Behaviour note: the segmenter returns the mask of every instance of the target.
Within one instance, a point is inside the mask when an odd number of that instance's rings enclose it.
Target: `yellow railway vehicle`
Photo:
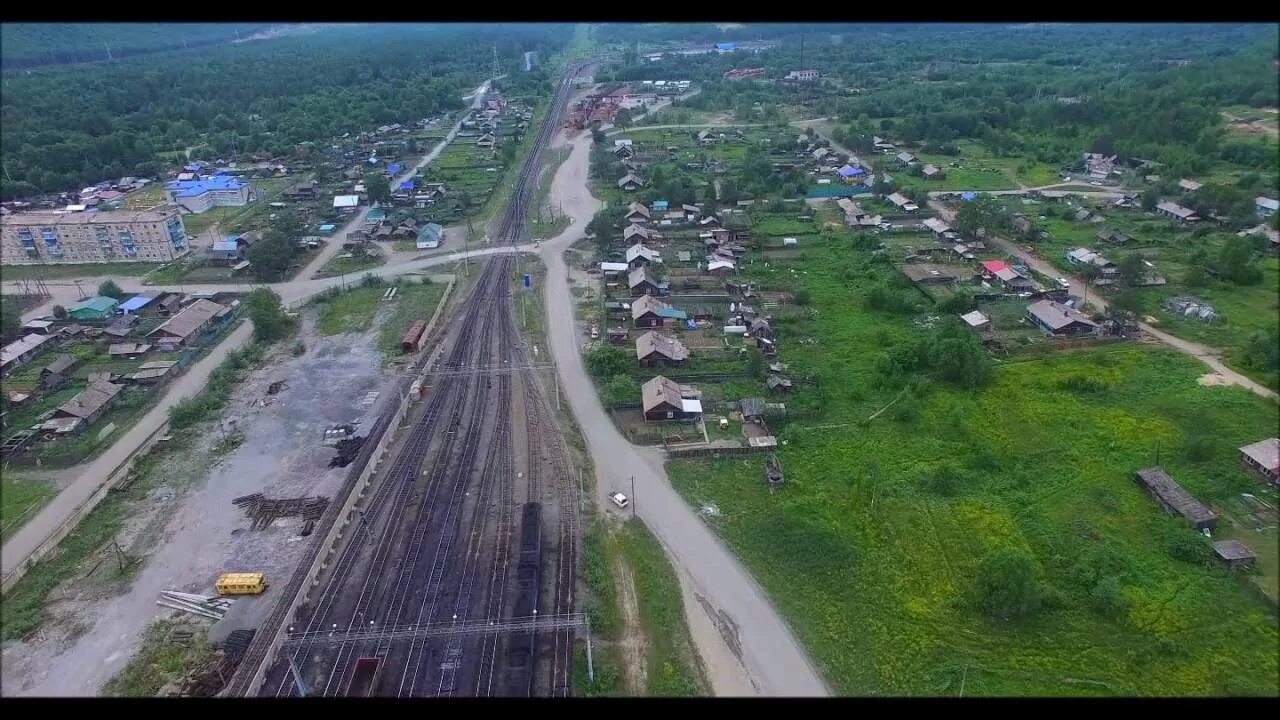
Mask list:
[[[233,573],[226,573],[219,577],[215,585],[216,591],[221,595],[258,594],[262,593],[267,587],[267,582],[264,574],[259,572],[237,572]]]

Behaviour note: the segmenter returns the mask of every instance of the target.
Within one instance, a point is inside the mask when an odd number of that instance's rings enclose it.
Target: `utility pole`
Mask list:
[[[634,483],[634,475],[632,475],[630,479],[631,498],[632,516],[634,519],[636,515],[636,500],[635,496]]]
[[[307,690],[299,669],[297,666],[294,654],[290,653],[288,656],[289,660],[289,666],[300,697],[307,697]]]

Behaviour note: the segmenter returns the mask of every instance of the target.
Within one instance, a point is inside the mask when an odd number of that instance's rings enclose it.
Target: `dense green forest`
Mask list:
[[[74,23],[55,24],[35,23],[5,23],[0,28],[0,65],[7,69],[66,63],[96,61],[122,58],[160,51],[192,48],[221,43],[228,43],[238,38],[246,38],[271,26],[264,23]]]
[[[1229,106],[1274,107],[1278,104],[1275,66],[1278,39],[1273,26],[1087,25],[987,28],[922,25],[888,34],[881,26],[806,36],[803,49],[795,32],[765,52],[674,56],[656,64],[635,60],[597,74],[604,81],[680,78],[704,82],[701,93],[682,104],[695,109],[735,108],[738,121],[780,120],[782,103],[808,104],[812,112],[840,118],[842,138],[852,145],[869,144],[872,132],[891,132],[897,138],[944,148],[957,139],[981,140],[998,155],[1018,155],[1049,164],[1071,164],[1086,150],[1153,160],[1164,165],[1161,172],[1174,178],[1208,171],[1219,160],[1258,170],[1265,189],[1279,161],[1274,143],[1225,136],[1219,110]],[[841,90],[722,81],[719,76],[732,67],[765,66],[774,79],[801,67],[818,69]]]
[[[500,72],[517,71],[526,49],[550,56],[569,41],[571,27],[528,24],[505,27],[497,34],[492,27],[469,25],[420,26],[394,25],[327,29],[323,34],[209,48],[198,53],[167,53],[120,62],[4,73],[0,114],[4,170],[0,194],[5,199],[52,191],[75,189],[107,178],[129,175],[153,176],[163,170],[162,153],[179,153],[186,148],[208,146],[208,153],[225,158],[258,154],[278,156],[292,152],[298,145],[394,122],[407,122],[465,106],[462,96],[489,75],[496,46]]]

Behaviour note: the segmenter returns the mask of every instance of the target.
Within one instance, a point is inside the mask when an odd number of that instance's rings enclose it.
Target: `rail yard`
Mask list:
[[[305,576],[316,555],[329,551],[321,539],[281,594],[270,620],[260,631],[225,694],[275,696],[565,696],[570,694],[574,634],[587,623],[577,611],[578,492],[549,402],[539,387],[532,358],[517,326],[512,304],[515,253],[487,259],[454,322],[424,342],[424,358],[400,379],[399,392],[406,393],[417,380],[425,400],[410,412],[411,424],[390,447],[389,459],[377,472],[320,574],[308,587]],[[498,242],[518,243],[534,191],[541,152],[559,125],[577,66],[563,79],[498,224]],[[394,427],[396,407],[387,409],[351,467],[346,494],[372,457],[374,444]],[[316,536],[323,537],[340,519],[343,502],[334,502],[322,520]]]

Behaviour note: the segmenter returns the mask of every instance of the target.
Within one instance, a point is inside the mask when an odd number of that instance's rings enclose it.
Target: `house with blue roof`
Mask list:
[[[397,192],[407,193],[415,191],[416,185],[415,180],[407,180],[399,184],[397,188]]]
[[[388,175],[393,176],[401,172],[403,169],[402,165],[397,163],[393,163],[388,165],[385,171]]]
[[[225,175],[218,175],[200,179],[174,181],[165,185],[170,201],[195,214],[203,213],[213,207],[226,206],[244,206],[253,199],[253,190],[251,185],[233,176]]]
[[[735,48],[735,43],[731,42],[720,42],[716,44],[716,49],[721,52],[732,52]]]

